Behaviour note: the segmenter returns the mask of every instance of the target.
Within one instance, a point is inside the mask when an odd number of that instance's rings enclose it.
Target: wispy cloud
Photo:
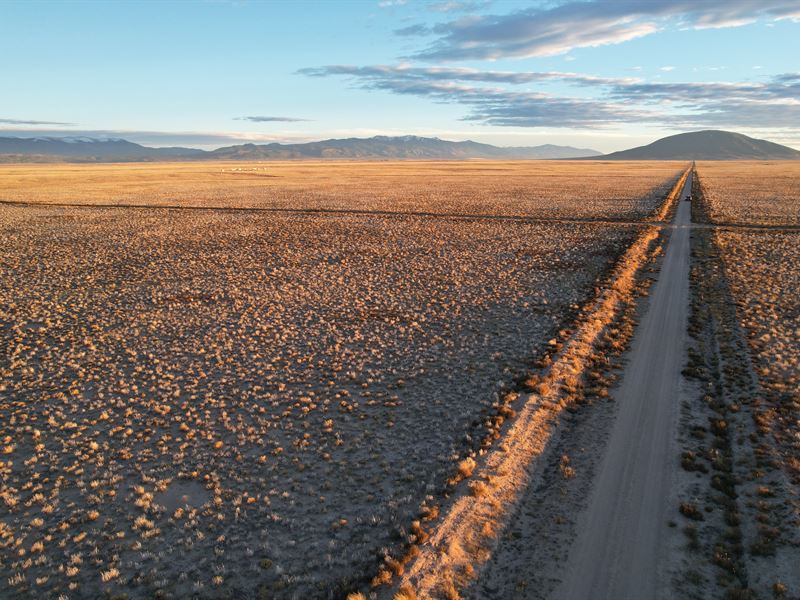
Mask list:
[[[787,73],[759,83],[715,82],[666,83],[650,82],[635,78],[607,78],[570,72],[488,71],[466,68],[393,65],[357,66],[334,65],[300,70],[306,76],[345,76],[361,88],[429,98],[438,103],[460,104],[468,109],[464,120],[493,126],[598,128],[613,124],[642,123],[671,126],[719,126],[776,128],[785,127],[795,128],[800,119],[800,73]],[[528,84],[545,84],[552,81],[593,88],[590,98],[555,95],[541,91],[518,90],[513,87]]]
[[[777,75],[764,83],[720,82],[659,83],[637,82],[611,86],[608,92],[609,97],[619,102],[673,107],[679,113],[663,115],[664,124],[673,124],[707,126],[784,128],[795,129],[800,121],[800,72]]]
[[[471,16],[436,25],[433,30],[439,37],[430,47],[416,54],[414,58],[427,61],[486,60],[556,55],[575,49],[620,43],[649,35],[672,23],[694,28],[716,28],[741,26],[762,19],[800,19],[800,6],[796,0],[663,0],[643,2],[638,0],[617,0],[613,2],[594,0],[569,2],[549,8],[531,8],[500,15]]]
[[[115,129],[111,130],[97,129],[69,130],[68,133],[63,130],[40,127],[16,127],[0,127],[0,136],[19,137],[74,137],[86,137],[99,139],[118,138],[145,145],[158,147],[171,146],[183,146],[213,148],[228,145],[252,142],[253,143],[289,142],[305,140],[307,136],[296,134],[284,134],[225,131],[163,131]]]
[[[608,78],[569,72],[545,71],[506,71],[484,70],[462,67],[416,67],[408,65],[375,65],[369,66],[329,65],[327,66],[301,69],[297,73],[309,76],[318,77],[341,75],[352,77],[369,87],[380,87],[381,83],[389,82],[396,84],[403,82],[409,83],[431,81],[463,81],[517,84],[556,80],[588,85],[609,85],[640,81],[632,78]]]
[[[432,31],[428,26],[420,24],[416,24],[410,26],[394,30],[394,34],[401,36],[421,36],[430,34]]]
[[[234,120],[247,121],[256,123],[273,122],[306,122],[310,120],[308,119],[278,116],[243,116],[234,118]]]
[[[595,77],[581,74],[557,72],[529,72],[483,71],[466,68],[422,67],[378,65],[364,67],[335,65],[301,70],[301,74],[319,77],[337,75],[349,76],[362,88],[430,98],[436,102],[461,104],[471,108],[463,120],[501,126],[540,127],[576,127],[593,128],[628,120],[643,120],[646,116],[642,111],[611,101],[553,96],[542,92],[516,91],[498,87],[474,86],[470,83],[509,84],[513,85],[556,80],[582,85],[622,85],[630,80]]]
[[[782,133],[787,133],[785,129],[795,129],[800,121],[800,104],[780,104],[753,102],[722,102],[701,106],[696,113],[675,115],[664,119],[663,123],[667,126],[671,125],[696,127],[697,126],[716,128],[761,128],[778,129]]]
[[[651,103],[659,103],[670,102],[689,106],[706,102],[743,102],[800,104],[800,74],[789,73],[776,76],[765,82],[756,83],[738,82],[709,82],[661,83],[637,81],[611,86],[609,92],[610,96],[626,102]]]
[[[472,1],[468,0],[452,0],[437,2],[429,5],[429,9],[435,12],[444,13],[467,12],[471,12],[479,10],[487,6],[490,2],[477,0]]]
[[[59,122],[52,121],[30,120],[20,119],[0,118],[0,124],[15,125],[30,125],[34,126],[39,125],[64,126],[70,126],[74,125],[73,123]]]

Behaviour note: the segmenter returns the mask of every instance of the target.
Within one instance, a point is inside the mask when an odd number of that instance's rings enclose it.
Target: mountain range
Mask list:
[[[532,147],[500,147],[472,141],[453,142],[439,139],[414,136],[377,136],[370,138],[331,139],[322,141],[296,144],[279,144],[275,143],[263,145],[247,144],[221,148],[208,153],[209,158],[226,159],[262,160],[307,158],[324,159],[328,158],[347,159],[377,158],[382,159],[520,159],[548,159],[599,156],[597,151],[550,144]]]
[[[7,162],[18,160],[23,162],[63,160],[74,162],[140,161],[174,159],[262,160],[311,159],[428,159],[437,160],[490,159],[563,159],[601,155],[597,151],[550,144],[532,147],[501,147],[470,141],[456,142],[416,136],[377,136],[370,138],[333,139],[315,142],[292,144],[275,143],[259,145],[250,143],[225,147],[210,151],[187,148],[150,148],[118,138],[101,139],[80,137],[55,138],[51,137],[29,138],[0,137],[0,161]]]
[[[80,162],[88,161],[99,162],[118,160],[161,160],[179,157],[192,157],[206,154],[200,150],[180,147],[150,148],[119,138],[63,137],[38,137],[34,138],[0,137],[0,161],[9,162],[9,155],[17,157],[23,162],[50,161],[57,159]]]
[[[789,147],[731,132],[709,130],[668,136],[648,145],[605,155],[593,150],[548,144],[530,147],[500,147],[472,141],[453,142],[436,138],[410,136],[333,139],[298,144],[240,144],[209,151],[182,147],[152,148],[118,138],[62,137],[38,137],[34,138],[0,137],[0,162],[112,162],[186,160],[280,160],[303,159],[397,160],[410,159],[445,160],[486,159],[572,159],[633,160],[726,160],[735,159],[768,160],[800,159],[800,152]]]

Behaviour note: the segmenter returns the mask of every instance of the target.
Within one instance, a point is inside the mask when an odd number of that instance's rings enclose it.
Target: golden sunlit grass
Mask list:
[[[736,315],[750,349],[754,371],[765,397],[755,399],[754,418],[760,433],[772,432],[780,446],[780,461],[793,480],[800,481],[800,440],[796,434],[796,425],[800,412],[800,322],[798,310],[798,290],[800,286],[800,232],[719,230],[714,233],[730,291],[737,308]],[[774,225],[800,224],[800,166],[795,162],[768,162],[703,163],[699,165],[706,208],[714,221]]]
[[[634,219],[653,214],[685,164],[678,162],[607,162],[534,161],[406,162],[300,162],[234,163],[218,162],[91,165],[0,165],[0,199],[34,202],[51,202],[185,206],[351,210],[510,215],[521,216],[614,219]]]
[[[467,457],[459,463],[458,468],[458,472],[463,478],[467,478],[471,476],[474,470],[476,465],[475,461],[471,457]]]
[[[710,218],[715,222],[775,225],[800,225],[800,161],[776,161],[766,162],[744,161],[709,161],[698,163],[697,167],[703,184]]]
[[[780,442],[782,456],[781,461],[795,480],[800,482],[800,439],[797,435],[797,424],[800,414],[800,317],[798,301],[800,286],[800,233],[719,231],[716,236],[732,294],[737,304],[737,318],[747,336],[757,377],[766,397],[767,403],[757,416],[757,424],[764,433],[772,432]]]

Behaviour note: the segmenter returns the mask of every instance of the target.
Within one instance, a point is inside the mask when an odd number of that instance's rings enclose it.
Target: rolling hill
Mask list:
[[[738,133],[716,130],[704,130],[665,137],[647,145],[602,156],[602,160],[796,160],[800,159],[800,151],[792,148],[764,140],[752,138]]]

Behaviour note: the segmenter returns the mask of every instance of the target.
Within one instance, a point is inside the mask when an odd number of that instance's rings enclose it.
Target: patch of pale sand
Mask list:
[[[180,508],[200,508],[211,500],[211,495],[204,485],[194,480],[184,480],[176,479],[171,482],[165,490],[158,492],[154,495],[154,502],[163,507],[170,513]]]

